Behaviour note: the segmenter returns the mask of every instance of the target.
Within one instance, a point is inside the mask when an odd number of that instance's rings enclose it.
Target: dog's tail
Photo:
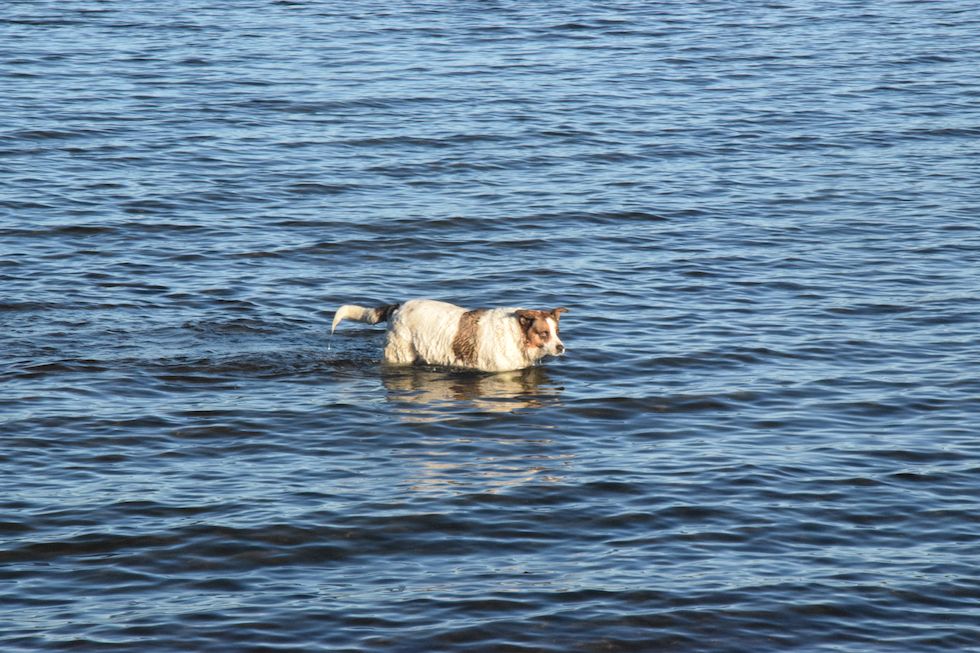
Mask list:
[[[356,305],[343,305],[339,307],[335,313],[332,324],[331,335],[340,323],[345,319],[357,322],[362,322],[372,324],[376,324],[388,321],[392,315],[400,306],[400,304],[390,304],[372,308],[367,308]]]

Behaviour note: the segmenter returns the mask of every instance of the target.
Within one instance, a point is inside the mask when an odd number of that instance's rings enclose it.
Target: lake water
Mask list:
[[[6,1],[0,9],[0,644],[3,651],[684,651],[980,651],[980,166],[980,13],[973,2],[524,2]],[[383,328],[346,323],[330,338],[329,318],[340,303],[388,303],[429,296],[467,306],[569,307],[561,328],[568,355],[523,372],[490,375],[382,366]]]

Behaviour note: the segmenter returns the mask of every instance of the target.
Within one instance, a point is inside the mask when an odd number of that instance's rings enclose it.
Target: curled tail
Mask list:
[[[331,335],[342,320],[347,319],[353,321],[374,324],[388,321],[393,313],[400,307],[400,304],[390,304],[372,308],[367,308],[356,305],[343,305],[339,307],[335,313],[332,324]]]

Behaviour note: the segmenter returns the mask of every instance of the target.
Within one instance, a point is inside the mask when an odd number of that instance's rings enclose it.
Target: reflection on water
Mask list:
[[[564,482],[567,470],[575,456],[571,453],[552,453],[547,449],[548,441],[539,443],[546,450],[535,453],[524,451],[508,456],[460,456],[449,450],[430,448],[418,452],[417,465],[413,467],[409,487],[413,492],[430,495],[445,494],[496,494],[502,491],[534,482],[551,484]]]
[[[438,421],[458,415],[459,411],[501,413],[558,404],[558,398],[563,388],[555,384],[544,367],[534,367],[519,371],[496,373],[477,373],[426,367],[384,367],[381,377],[390,401],[397,405],[403,418],[412,421]]]
[[[412,492],[430,496],[496,494],[504,490],[536,483],[561,483],[574,457],[574,453],[557,449],[553,437],[554,427],[542,425],[515,433],[508,426],[510,419],[498,420],[515,411],[560,405],[559,395],[562,391],[543,366],[503,373],[476,373],[428,367],[382,367],[381,377],[391,403],[402,420],[438,428],[418,432],[420,447],[411,449],[402,467],[407,475],[405,482]],[[451,432],[439,427],[451,425]]]

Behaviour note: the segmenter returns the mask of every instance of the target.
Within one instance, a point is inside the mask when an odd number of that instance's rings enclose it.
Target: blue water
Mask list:
[[[0,8],[0,643],[2,651],[836,651],[980,651],[980,310],[980,76],[980,13],[971,2],[569,3],[461,2],[390,3],[7,0]],[[382,365],[383,328],[346,324],[329,337],[331,312],[342,303],[380,304],[430,296],[468,306],[569,307],[561,325],[568,355],[523,372],[488,375]]]

